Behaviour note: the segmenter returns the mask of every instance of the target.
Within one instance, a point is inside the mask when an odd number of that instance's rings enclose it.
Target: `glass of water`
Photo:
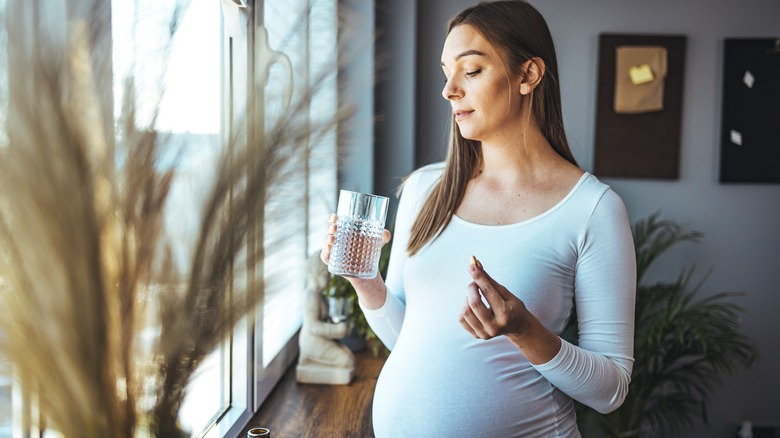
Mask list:
[[[341,190],[338,203],[335,240],[331,250],[328,267],[330,273],[343,276],[350,276],[362,278],[374,278],[377,274],[382,245],[382,238],[386,217],[389,199],[386,197],[349,191]]]

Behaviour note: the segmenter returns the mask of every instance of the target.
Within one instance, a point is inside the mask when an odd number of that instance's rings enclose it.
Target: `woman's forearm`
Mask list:
[[[374,310],[383,306],[387,297],[387,289],[381,276],[378,272],[377,276],[371,279],[365,279],[354,277],[346,277],[355,289],[361,306],[365,309],[370,310]]]
[[[520,333],[510,333],[505,335],[523,354],[531,364],[535,365],[547,363],[557,355],[561,347],[561,341],[559,337],[547,328],[536,318],[532,315],[529,315],[527,325]]]

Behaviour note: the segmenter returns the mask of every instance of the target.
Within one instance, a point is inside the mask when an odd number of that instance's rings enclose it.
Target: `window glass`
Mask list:
[[[0,154],[7,143],[6,122],[8,92],[7,79],[7,39],[5,25],[5,12],[6,0],[0,0]],[[10,365],[0,353],[0,438],[10,438],[12,435],[12,420],[13,416],[12,399],[12,391],[13,387],[11,379],[12,371]],[[3,288],[3,279],[0,277],[0,288]],[[2,317],[3,310],[0,310],[0,317]],[[4,336],[1,332],[0,336]]]
[[[186,274],[198,225],[200,207],[213,178],[215,162],[225,144],[230,123],[240,114],[247,85],[258,79],[248,77],[252,60],[245,25],[257,19],[256,29],[268,29],[267,46],[290,60],[290,71],[284,62],[273,62],[260,95],[262,111],[255,124],[269,129],[288,108],[287,97],[294,103],[303,96],[310,105],[299,116],[316,125],[335,116],[337,103],[335,75],[336,33],[336,0],[257,0],[251,8],[242,8],[238,28],[244,27],[244,36],[229,37],[222,8],[235,3],[227,0],[112,0],[112,69],[114,80],[114,116],[120,121],[125,103],[126,79],[132,77],[131,94],[136,111],[136,129],[154,129],[164,143],[160,171],[173,169],[176,175],[170,193],[164,221],[175,264],[181,274]],[[258,391],[259,381],[271,389],[295,356],[295,335],[301,323],[305,284],[305,261],[309,253],[318,251],[327,214],[335,209],[336,173],[335,126],[309,141],[308,149],[292,160],[293,176],[266,200],[269,205],[288,204],[284,216],[267,218],[257,236],[265,251],[261,283],[256,277],[249,281],[245,271],[233,282],[265,285],[258,293],[263,301],[255,319],[242,320],[233,334],[202,363],[188,389],[180,415],[181,424],[195,435],[234,436],[268,392]],[[0,358],[0,438],[12,435],[12,401],[20,398],[13,392],[10,366]],[[6,140],[7,57],[5,29],[0,25],[0,151]],[[173,39],[169,34],[170,19],[176,5],[188,3]],[[142,342],[153,342],[160,328],[152,322],[141,334]],[[57,17],[66,16],[63,2],[58,13],[46,16],[58,22],[65,41],[67,29]],[[116,163],[122,167],[122,140],[117,142]],[[50,5],[44,0],[31,0],[32,9]],[[307,87],[316,84],[317,93],[308,97]],[[117,137],[121,139],[124,127],[117,123]],[[321,74],[331,72],[330,80],[320,81]],[[14,401],[13,410],[20,411],[23,404]],[[8,0],[0,0],[1,15]]]
[[[267,366],[300,327],[305,284],[305,260],[308,254],[319,250],[327,213],[335,209],[334,200],[336,172],[335,131],[335,127],[310,139],[308,163],[303,155],[298,163],[300,178],[287,182],[293,190],[282,190],[283,196],[294,198],[286,202],[295,203],[298,212],[292,212],[294,218],[301,218],[294,223],[296,239],[287,239],[281,244],[275,237],[279,235],[289,235],[291,223],[276,221],[271,218],[266,224],[266,250],[270,255],[266,270],[266,280],[269,286],[266,291],[263,324],[263,365]],[[309,104],[308,121],[316,127],[333,119],[337,107],[335,75],[331,73],[335,67],[336,39],[336,5],[334,0],[314,0],[309,3],[301,0],[266,0],[264,4],[264,20],[270,48],[288,56],[292,65],[292,102],[307,94]],[[279,103],[286,100],[278,93],[286,93],[286,84],[289,80],[282,68],[272,64],[266,88],[265,123],[268,128],[279,112],[284,110]]]
[[[328,212],[335,210],[336,158],[335,138],[336,96],[336,47],[337,13],[336,0],[264,0],[262,12],[264,29],[268,36],[268,49],[275,53],[263,55],[268,59],[278,59],[280,54],[289,59],[292,72],[292,88],[284,62],[271,62],[267,82],[263,90],[264,100],[262,115],[265,129],[270,129],[274,120],[284,111],[287,93],[291,93],[293,105],[301,97],[308,105],[295,112],[299,122],[309,124],[316,133],[309,138],[306,150],[301,152],[291,165],[294,169],[293,175],[268,198],[263,234],[266,256],[263,272],[265,285],[263,305],[259,312],[259,320],[255,333],[257,356],[262,359],[256,363],[255,407],[259,406],[292,361],[297,347],[295,335],[301,324],[305,287],[306,258],[319,250]],[[279,203],[286,206],[284,215],[277,217]],[[330,123],[330,129],[322,130],[322,124]],[[257,62],[262,66],[265,62],[260,57]],[[324,74],[329,80],[321,80]]]
[[[221,39],[220,6],[217,0],[191,2],[183,12],[179,26],[172,39],[169,34],[169,24],[176,1],[162,2],[155,0],[113,0],[112,12],[115,112],[118,118],[122,113],[126,77],[133,76],[135,103],[139,113],[138,128],[142,129],[154,120],[154,127],[164,145],[161,167],[171,166],[176,156],[175,176],[166,208],[164,221],[175,264],[180,274],[187,275],[194,241],[198,231],[200,207],[212,182],[214,166],[220,146],[220,43]],[[219,347],[200,365],[189,385],[180,413],[182,428],[198,433],[215,421],[228,404],[225,388],[230,383],[223,359],[226,352]],[[121,164],[121,149],[117,157]]]
[[[12,435],[12,420],[13,416],[12,399],[12,391],[13,387],[11,379],[11,369],[9,364],[4,359],[0,357],[0,438],[10,438]]]
[[[312,0],[310,7],[309,38],[309,81],[311,87],[316,87],[318,91],[311,99],[310,118],[315,125],[325,123],[338,112],[337,80],[336,75],[332,73],[337,64],[337,10],[336,0]],[[308,243],[309,253],[318,251],[322,244],[324,224],[328,215],[336,210],[337,174],[336,126],[330,126],[322,134],[311,139],[311,154],[309,170],[309,239]]]
[[[305,272],[304,261],[306,256],[305,211],[306,164],[304,155],[293,163],[298,169],[293,178],[285,183],[290,187],[281,187],[276,194],[270,194],[264,229],[265,250],[267,257],[264,270],[266,287],[264,295],[262,342],[262,366],[267,366],[299,328],[301,323]],[[278,62],[270,65],[268,78],[264,88],[264,124],[267,131],[285,110],[286,94],[290,92],[292,102],[298,101],[305,92],[308,75],[306,0],[265,0],[263,18],[268,37],[268,48],[287,57],[291,65],[291,71],[287,72],[284,63]],[[275,215],[273,205],[287,206],[292,220],[280,220]],[[276,58],[272,53],[261,49],[256,52],[260,66]]]
[[[0,148],[5,147],[8,141],[5,126],[6,120],[8,96],[7,53],[7,36],[5,26],[5,18],[6,0],[0,0]]]

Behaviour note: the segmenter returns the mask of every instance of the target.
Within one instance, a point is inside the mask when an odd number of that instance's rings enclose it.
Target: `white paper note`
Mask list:
[[[742,137],[741,133],[735,130],[731,130],[730,133],[731,142],[737,145],[742,145]]]
[[[752,89],[753,86],[755,82],[755,78],[750,71],[745,71],[745,73],[743,77],[743,81],[747,87]]]

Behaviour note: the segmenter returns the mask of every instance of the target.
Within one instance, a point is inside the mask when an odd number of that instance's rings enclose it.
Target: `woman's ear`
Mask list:
[[[522,71],[523,79],[520,85],[520,91],[521,95],[527,95],[540,84],[545,72],[545,64],[543,60],[537,56],[526,61],[522,66]]]

